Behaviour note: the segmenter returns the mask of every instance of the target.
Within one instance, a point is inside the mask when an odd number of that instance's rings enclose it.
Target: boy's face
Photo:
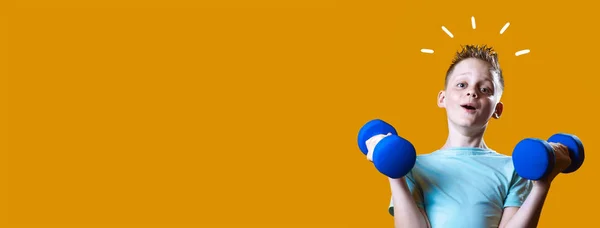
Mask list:
[[[503,106],[499,101],[502,92],[497,77],[490,70],[490,66],[486,61],[472,58],[464,60],[457,64],[449,78],[446,90],[439,93],[438,98],[438,106],[446,109],[449,121],[455,125],[462,127],[473,128],[479,128],[485,126],[491,117],[497,118],[501,115]]]

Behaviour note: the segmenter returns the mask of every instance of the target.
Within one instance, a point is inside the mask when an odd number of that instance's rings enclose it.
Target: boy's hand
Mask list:
[[[373,152],[374,149],[377,144],[384,138],[392,134],[390,133],[389,133],[385,135],[381,134],[373,136],[366,141],[366,145],[368,150],[367,157],[368,160],[372,162]]]
[[[571,160],[569,154],[568,148],[562,144],[558,143],[549,142],[550,146],[553,148],[555,156],[555,164],[553,169],[548,176],[544,179],[539,181],[543,184],[549,185],[554,179],[554,178],[564,170],[569,167],[572,161]]]

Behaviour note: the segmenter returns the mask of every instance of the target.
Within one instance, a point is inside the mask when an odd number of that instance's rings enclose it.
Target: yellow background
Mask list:
[[[421,155],[441,147],[447,134],[445,112],[435,105],[437,93],[443,86],[443,75],[460,43],[488,44],[497,48],[506,79],[505,112],[501,119],[492,121],[485,138],[489,146],[507,155],[518,141],[526,137],[545,138],[556,132],[576,133],[584,142],[588,158],[579,172],[559,177],[554,184],[543,211],[539,227],[590,227],[598,217],[594,211],[599,203],[595,182],[599,168],[595,153],[600,145],[596,137],[599,126],[596,109],[598,100],[598,7],[591,1],[570,1],[558,3],[518,1],[439,1],[338,1],[334,0],[254,1],[67,1],[22,0],[2,2],[0,39],[2,107],[1,166],[2,220],[6,227],[392,227],[392,218],[387,212],[390,194],[388,182],[359,151],[355,140],[359,128],[371,118],[382,118],[395,125],[402,136],[412,141]],[[530,48],[531,53],[516,58],[515,51]],[[452,39],[440,29],[443,24],[456,36]],[[421,48],[435,49],[435,54],[420,54]],[[498,34],[506,22],[512,23],[503,35]],[[470,16],[476,17],[477,29],[472,30]]]

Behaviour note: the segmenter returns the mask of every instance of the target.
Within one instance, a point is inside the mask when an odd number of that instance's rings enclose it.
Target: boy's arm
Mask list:
[[[425,212],[417,206],[407,182],[406,177],[398,178],[389,178],[392,195],[392,198],[394,222],[396,228],[406,227],[413,228],[431,228]],[[366,141],[366,145],[368,150],[367,159],[372,162],[373,151],[375,147],[381,139],[391,135],[391,132],[385,135],[383,134],[375,135]],[[410,184],[414,187],[414,182]]]
[[[393,214],[394,220],[394,224],[396,228],[407,227],[413,228],[414,227],[425,228],[429,228],[430,226],[426,213],[421,209],[417,206],[409,189],[405,180],[405,176],[397,179],[389,178],[392,195],[392,200],[394,207]]]
[[[550,143],[551,147],[554,149],[556,158],[556,163],[554,168],[550,174],[545,178],[537,181],[533,181],[533,186],[523,205],[514,212],[515,209],[508,209],[506,212],[507,216],[502,218],[500,224],[499,228],[526,227],[537,227],[545,200],[548,194],[552,182],[556,176],[570,165],[571,161],[569,155],[568,148],[563,145],[555,143]]]
[[[521,207],[508,207],[504,210],[501,221],[499,227],[502,228],[507,228],[518,227],[520,228],[537,227],[543,206],[545,200],[549,190],[549,185],[543,184],[538,182],[533,184],[533,187],[527,198]]]

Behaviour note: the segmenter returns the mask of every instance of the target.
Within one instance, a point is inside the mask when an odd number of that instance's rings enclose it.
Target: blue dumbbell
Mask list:
[[[416,160],[416,151],[413,145],[405,139],[399,136],[393,126],[379,119],[375,119],[366,123],[360,130],[358,136],[358,144],[360,149],[365,156],[369,153],[366,145],[366,141],[373,136],[380,134],[386,134],[391,133],[391,135],[384,138],[376,145],[373,151],[373,162],[377,170],[381,173],[391,178],[399,178],[404,176],[414,167]]]
[[[534,138],[527,138],[520,141],[515,147],[513,151],[512,158],[515,170],[519,176],[531,180],[539,180],[547,176],[552,170],[555,164],[555,156],[554,151],[548,142],[558,143],[562,144],[568,148],[571,164],[561,173],[570,173],[579,169],[583,163],[585,158],[584,148],[580,139],[575,135],[560,133],[558,133],[553,135],[546,141]]]

